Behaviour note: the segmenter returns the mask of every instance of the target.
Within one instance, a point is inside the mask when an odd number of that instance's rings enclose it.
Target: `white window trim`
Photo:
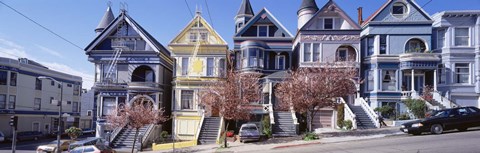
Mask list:
[[[453,63],[453,69],[454,71],[452,79],[453,78],[454,78],[453,83],[453,84],[460,85],[471,85],[472,83],[472,64],[470,63],[456,62],[458,63]],[[468,83],[458,83],[457,80],[458,79],[457,76],[457,70],[456,72],[457,67],[456,64],[468,64],[469,71],[467,72],[469,73],[468,76]]]
[[[452,41],[453,46],[458,47],[471,47],[471,43],[472,45],[471,40],[472,36],[471,33],[471,29],[470,27],[460,26],[458,27],[454,27],[453,30],[453,40],[452,38],[453,43]],[[468,30],[468,44],[465,46],[458,46],[455,44],[456,38],[456,32],[457,28],[467,28]]]
[[[437,33],[436,43],[437,41],[436,47],[437,49],[441,49],[446,47],[446,38],[447,30],[445,29],[439,29],[435,32]],[[443,42],[439,42],[440,34],[439,36],[440,31],[444,31],[443,36]],[[440,44],[442,43],[444,45],[441,47],[438,45]]]
[[[279,69],[284,70],[285,68],[286,60],[285,55],[277,55],[275,58],[275,69]],[[283,58],[283,65],[281,65],[281,69],[279,63],[280,58]]]
[[[41,123],[36,121],[34,122],[32,122],[32,131],[41,131]],[[34,129],[34,124],[37,123],[38,123],[39,127],[38,125],[38,129]]]
[[[327,18],[322,18],[323,22],[322,29],[325,30],[334,30],[335,28],[335,18],[333,17],[329,17]],[[325,19],[332,19],[332,29],[325,29]]]
[[[257,25],[257,37],[269,37],[269,25]],[[260,29],[260,27],[266,27],[267,31],[266,36],[261,36],[259,35]]]
[[[409,5],[406,4],[406,3],[399,1],[394,3],[393,3],[390,10],[390,14],[394,17],[399,18],[405,18],[409,16],[408,13],[409,15],[410,11]],[[393,7],[398,3],[404,4],[402,5],[405,6],[404,11],[404,13],[402,14],[394,14],[393,11]]]
[[[302,47],[302,54],[303,52],[302,57],[302,61],[305,62],[312,62],[313,60],[313,48],[312,50],[313,46],[313,43],[303,43],[301,47]],[[306,44],[310,44],[310,50],[309,48],[310,54],[310,56],[308,61],[305,61],[305,51],[306,53],[305,46]]]
[[[216,67],[215,62],[215,58],[213,57],[207,57],[206,59],[206,63],[205,76],[210,77],[216,76],[215,75],[215,69]],[[212,61],[212,66],[211,64],[212,72],[209,76],[208,71],[209,67],[208,60],[211,59]]]

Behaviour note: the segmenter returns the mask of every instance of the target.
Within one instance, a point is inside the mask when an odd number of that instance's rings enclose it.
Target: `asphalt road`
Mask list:
[[[34,153],[37,147],[37,146],[47,144],[52,141],[56,140],[56,136],[55,138],[45,137],[46,138],[42,138],[36,141],[30,140],[32,141],[25,141],[17,142],[16,147],[16,153]],[[11,142],[3,142],[1,143],[0,144],[0,153],[10,153],[12,152],[11,147],[12,149],[12,145]],[[91,134],[88,134],[80,136],[80,138],[89,137],[93,137],[96,135]],[[70,139],[66,136],[62,136],[62,139]]]
[[[298,153],[302,152],[320,153],[318,152],[327,153],[480,153],[480,130],[460,132],[455,131],[446,133],[439,135],[424,135],[416,136],[406,135],[394,136],[377,139],[358,141],[354,141],[338,143],[324,144],[316,144],[271,150],[266,152],[273,152],[277,153],[290,152]]]

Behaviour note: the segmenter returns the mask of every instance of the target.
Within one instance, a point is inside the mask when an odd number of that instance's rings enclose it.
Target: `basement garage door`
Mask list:
[[[332,120],[333,110],[319,110],[321,111],[317,112],[313,120],[313,122],[312,129],[323,128],[332,128]]]

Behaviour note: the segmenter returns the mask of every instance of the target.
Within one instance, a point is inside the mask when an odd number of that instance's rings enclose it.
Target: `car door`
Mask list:
[[[459,108],[457,109],[458,119],[459,119],[457,125],[458,123],[457,127],[470,127],[471,121],[471,116],[468,109],[466,108]]]
[[[461,123],[460,116],[459,117],[457,109],[452,109],[448,111],[448,114],[443,121],[443,123],[445,127],[446,130],[457,128]]]
[[[474,107],[468,107],[469,112],[470,111],[471,120],[472,124],[471,122],[472,126],[471,124],[472,127],[479,126],[480,126],[480,110],[478,108]]]

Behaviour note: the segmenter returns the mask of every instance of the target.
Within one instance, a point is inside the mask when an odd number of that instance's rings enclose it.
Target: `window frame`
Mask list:
[[[33,102],[34,105],[33,110],[41,110],[41,98],[34,98],[34,104]],[[37,106],[38,104],[38,108]]]
[[[368,56],[375,55],[375,36],[371,36],[373,37],[368,37],[366,38],[367,42],[365,43],[367,43],[366,48],[367,46],[366,50],[367,48],[367,54]]]
[[[408,5],[402,2],[395,2],[392,6],[391,10],[391,14],[396,17],[403,17],[407,15],[409,11],[408,6]],[[402,12],[403,13],[399,14],[395,12],[395,7],[398,7],[400,4],[402,8]]]
[[[8,108],[7,103],[8,105],[7,99],[7,95],[5,94],[0,94],[0,109],[7,109]],[[2,97],[4,98],[1,98]]]
[[[454,79],[455,77],[454,83],[457,84],[471,84],[471,63],[454,63]],[[468,79],[467,82],[461,82],[461,80],[459,79],[461,79],[460,75],[468,75]],[[463,72],[459,74],[458,69],[468,69],[467,73],[465,72]],[[457,66],[457,64],[467,64],[467,66]]]
[[[436,38],[437,44],[436,43],[437,49],[441,49],[445,47],[446,45],[446,34],[447,30],[445,29],[439,29],[435,32],[437,32],[437,40]],[[443,33],[442,35],[440,31],[443,31]]]
[[[111,114],[106,114],[106,112],[110,113],[111,112],[115,110],[116,110],[117,104],[116,97],[102,97],[102,104],[101,108],[102,112],[102,116],[106,116]],[[112,105],[108,105],[110,106],[105,105],[106,103],[105,99],[113,99],[113,101],[107,101],[107,102]],[[108,108],[111,108],[111,110],[108,110]],[[109,111],[104,111],[107,110]]]
[[[0,73],[0,85],[7,85],[8,81],[8,71],[5,71],[1,70]]]
[[[375,76],[374,72],[376,71],[372,70],[367,70],[366,79],[367,77],[367,87],[366,87],[367,89],[365,90],[370,91],[374,91],[375,89]]]
[[[323,18],[323,29],[326,30],[334,30],[335,24],[335,18]],[[327,19],[332,21],[331,26],[332,27],[328,29],[326,28],[327,22],[326,24]]]
[[[285,55],[276,55],[275,58],[275,69],[280,70],[284,70],[286,66],[286,59]],[[283,65],[280,65],[280,59],[283,58]]]
[[[194,109],[193,104],[194,106],[194,95],[195,91],[193,90],[181,90],[180,99],[180,106],[181,110],[192,110]],[[184,104],[188,104],[189,105],[184,105]],[[190,97],[191,95],[191,99],[189,99]],[[189,102],[184,102],[187,101]]]
[[[76,101],[72,102],[72,112],[80,112],[79,109],[79,102],[74,102]]]
[[[348,48],[341,47],[337,49],[337,53],[336,57],[337,55],[337,60],[335,61],[340,62],[350,61],[349,60]],[[342,60],[340,56],[341,52],[344,52],[345,54],[345,58],[343,59]]]
[[[9,82],[10,86],[17,86],[17,81],[18,73],[14,72],[10,72],[10,84]]]
[[[181,75],[184,76],[188,75],[189,73],[188,74],[189,62],[189,58],[187,57],[182,57],[181,60],[182,64],[181,62]]]
[[[454,32],[453,39],[454,37],[453,42],[453,43],[455,47],[470,47],[471,45],[471,28],[469,27],[456,27],[454,28]],[[457,29],[467,29],[468,33],[467,31],[467,36],[462,36],[465,37],[467,38],[467,44],[465,45],[457,45],[457,37],[460,37],[458,36],[457,35]]]
[[[269,25],[257,25],[257,37],[269,37]],[[266,28],[265,35],[266,36],[260,35],[260,31],[261,27],[265,27]]]
[[[437,79],[438,77],[437,82],[439,84],[446,84],[446,69],[444,64],[439,64],[437,70]]]
[[[215,61],[213,57],[208,57],[206,60],[207,69],[206,70],[206,76],[214,76],[214,73]]]
[[[8,102],[8,109],[15,109],[16,107],[16,95],[9,95]],[[13,98],[13,102],[12,100]]]
[[[312,44],[314,43],[303,43],[303,62],[312,62],[312,54],[313,56],[312,49]],[[305,53],[309,53],[308,56],[306,56],[307,54]],[[306,49],[307,47],[308,45],[308,50]],[[308,61],[307,59],[308,57]]]
[[[198,32],[190,32],[189,37],[189,42],[194,43],[196,43],[199,39],[198,40],[199,35],[198,37]]]

